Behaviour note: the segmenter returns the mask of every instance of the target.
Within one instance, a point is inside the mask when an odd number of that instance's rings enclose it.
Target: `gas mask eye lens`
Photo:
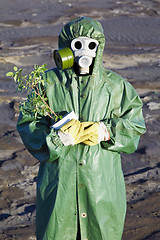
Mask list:
[[[82,43],[80,41],[76,41],[74,45],[76,49],[81,49],[82,47]]]
[[[90,51],[91,50],[95,49],[96,45],[96,43],[94,42],[90,42],[88,48],[89,46]]]

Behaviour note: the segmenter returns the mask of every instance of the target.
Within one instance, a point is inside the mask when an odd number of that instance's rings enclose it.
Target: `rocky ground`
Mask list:
[[[126,183],[127,199],[128,206],[123,238],[125,240],[160,240],[160,126],[160,30],[160,0],[145,0],[109,1],[83,0],[79,1],[69,0],[70,1],[62,0],[57,1],[51,0],[35,1],[9,0],[1,0],[0,17],[0,81],[1,85],[0,92],[0,183],[0,239],[15,240],[35,240],[35,216],[36,180],[39,164],[26,150],[16,130],[16,123],[18,116],[18,110],[19,102],[25,99],[25,95],[16,93],[16,87],[13,81],[5,76],[15,65],[24,69],[24,73],[29,73],[33,68],[34,64],[47,64],[49,69],[55,66],[52,60],[52,51],[57,48],[57,36],[62,26],[73,18],[80,16],[88,16],[100,21],[103,27],[107,40],[104,55],[104,66],[113,70],[127,78],[130,83],[135,87],[141,98],[144,104],[143,110],[147,129],[146,134],[141,137],[140,143],[138,149],[135,153],[128,155],[122,155],[122,164]]]

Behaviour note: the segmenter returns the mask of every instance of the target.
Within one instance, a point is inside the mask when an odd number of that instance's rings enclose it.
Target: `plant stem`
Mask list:
[[[41,99],[45,106],[46,111],[46,115],[53,119],[52,113],[56,118],[58,118],[57,114],[52,110],[45,100],[43,95],[45,94],[43,89],[41,95],[40,90],[38,86],[38,82],[41,82],[42,80],[39,75],[38,69],[35,69],[32,76],[30,75],[26,76],[23,77],[21,74],[21,70],[22,72],[21,68],[20,70],[16,72],[17,76],[16,74],[17,78],[15,80],[18,85],[19,83],[19,86],[24,87],[21,89],[22,88],[18,89],[21,91],[25,88],[29,94],[30,93],[32,89],[36,95]],[[37,74],[38,72],[38,76]],[[36,100],[36,97],[35,98]],[[38,102],[38,99],[37,100]],[[34,104],[33,105],[34,107]]]
[[[57,115],[50,107],[45,101],[42,96],[41,96],[38,88],[37,85],[35,85],[37,90],[36,94],[40,97],[43,102],[55,116],[58,117]],[[50,116],[49,113],[48,115]],[[37,94],[37,92],[38,92],[38,93]],[[53,117],[52,118],[53,120]]]

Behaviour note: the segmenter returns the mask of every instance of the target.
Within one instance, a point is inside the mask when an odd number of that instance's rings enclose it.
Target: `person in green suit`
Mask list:
[[[38,240],[121,240],[124,224],[126,209],[126,198],[124,178],[121,166],[121,153],[131,153],[136,150],[139,142],[140,136],[145,133],[145,126],[142,111],[142,103],[134,88],[123,78],[114,72],[103,67],[102,62],[103,53],[105,42],[105,38],[101,24],[93,19],[85,17],[81,17],[71,21],[62,28],[59,37],[59,49],[71,49],[74,56],[74,62],[72,66],[63,69],[59,67],[46,71],[42,78],[45,80],[45,90],[49,105],[56,113],[68,113],[72,111],[76,114],[77,118],[63,125],[59,131],[50,127],[55,123],[52,119],[42,116],[33,117],[26,103],[24,110],[20,114],[17,126],[20,135],[27,149],[34,157],[40,161],[40,167],[37,182],[36,234]],[[61,64],[66,60],[61,56],[63,58],[56,61],[62,61]]]

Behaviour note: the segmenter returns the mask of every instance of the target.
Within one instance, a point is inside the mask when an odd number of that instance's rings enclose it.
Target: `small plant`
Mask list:
[[[40,66],[36,65],[33,71],[28,75],[23,76],[22,73],[23,69],[19,69],[16,67],[14,67],[14,72],[9,72],[5,75],[8,76],[13,77],[15,82],[17,86],[17,90],[21,92],[23,91],[27,91],[28,95],[27,101],[21,102],[20,107],[20,111],[24,111],[27,104],[27,108],[35,118],[39,115],[43,116],[47,116],[57,121],[57,120],[62,118],[63,117],[57,115],[50,107],[47,102],[47,98],[45,94],[45,90],[44,87],[45,83],[42,77],[42,74],[47,70],[46,65],[46,64]]]

